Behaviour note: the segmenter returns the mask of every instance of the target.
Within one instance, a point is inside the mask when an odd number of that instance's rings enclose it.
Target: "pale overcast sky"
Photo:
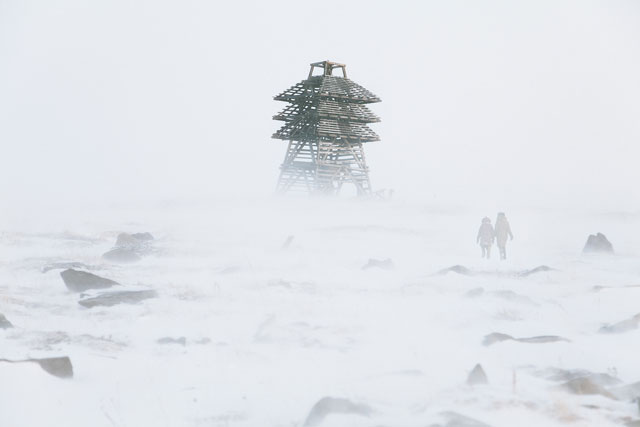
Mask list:
[[[262,2],[162,1],[0,0],[0,142],[4,149],[0,161],[0,190],[5,201],[89,199],[108,200],[191,198],[233,194],[267,196],[273,192],[287,143],[269,138],[280,124],[270,118],[285,105],[271,97],[306,77],[310,62],[328,59],[346,63],[350,78],[382,97],[383,103],[371,106],[383,121],[371,126],[383,139],[365,147],[374,188],[394,188],[398,197],[410,197],[429,202],[496,205],[521,204],[566,204],[608,210],[640,209],[640,1],[454,1]]]

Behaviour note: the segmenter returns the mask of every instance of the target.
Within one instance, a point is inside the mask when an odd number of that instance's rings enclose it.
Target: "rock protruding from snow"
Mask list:
[[[0,312],[0,329],[5,329],[12,328],[13,326],[11,322],[2,314]]]
[[[70,358],[66,356],[62,357],[57,357],[37,359],[31,359],[32,362],[38,363],[41,368],[50,374],[57,377],[62,378],[73,378],[73,367]]]
[[[60,273],[61,276],[67,288],[73,292],[84,292],[93,289],[104,289],[119,285],[119,283],[112,280],[101,277],[91,273],[71,269],[67,269]]]
[[[606,325],[602,327],[599,331],[601,333],[622,333],[637,329],[640,325],[640,312],[634,316],[628,319],[623,320],[617,323],[610,325]]]
[[[489,334],[484,337],[483,344],[484,346],[488,346],[498,342],[500,342],[508,340],[513,340],[515,339],[511,336],[507,334],[499,333],[496,332]]]
[[[121,304],[136,304],[147,299],[154,298],[158,295],[154,290],[130,290],[126,291],[105,292],[94,297],[85,298],[80,300],[79,304],[87,308],[91,308],[99,306],[111,306]]]
[[[550,335],[552,336],[540,336],[521,338],[515,338],[514,340],[519,342],[528,343],[542,343],[565,342],[570,342],[570,340],[559,336]]]
[[[152,234],[147,232],[140,233],[120,233],[117,237],[115,245],[111,250],[103,254],[103,258],[109,261],[119,263],[129,263],[139,261],[143,255],[147,254],[151,250],[150,245],[154,238]]]
[[[35,359],[17,360],[0,359],[0,362],[15,363],[37,363],[43,370],[52,375],[61,378],[69,378],[73,377],[73,367],[70,359],[66,355],[61,357],[56,357]]]
[[[168,337],[163,337],[157,340],[158,345],[159,344],[178,344],[184,346],[186,345],[186,338],[183,336],[178,338]]]
[[[471,270],[464,266],[460,265],[455,265],[441,270],[436,274],[443,275],[444,275],[450,272],[453,272],[458,274],[465,275],[469,276],[473,274]]]
[[[380,260],[376,259],[369,259],[367,263],[362,267],[362,270],[367,270],[373,268],[377,268],[385,270],[391,270],[395,269],[394,262],[389,258]]]
[[[436,424],[431,427],[491,427],[491,426],[476,419],[468,417],[453,411],[446,411],[439,414],[446,420],[446,424]]]
[[[146,242],[152,241],[156,239],[154,237],[151,233],[147,232],[141,232],[139,233],[135,233],[131,234],[131,236],[139,241]]]
[[[368,417],[373,411],[367,404],[355,403],[347,399],[343,398],[324,397],[317,402],[312,408],[304,424],[304,427],[311,427],[320,425],[327,416],[331,414],[353,414]]]
[[[608,391],[601,385],[589,377],[582,377],[570,380],[563,384],[562,384],[561,388],[571,393],[579,395],[601,395],[613,399],[617,399],[614,395]]]
[[[136,250],[127,248],[115,248],[107,252],[102,255],[103,258],[109,261],[119,263],[130,263],[139,261],[142,258],[138,254]]]
[[[555,269],[545,265],[541,265],[532,269],[523,271],[519,273],[520,276],[525,277],[538,273],[543,272],[555,271]]]
[[[600,253],[613,254],[614,252],[612,245],[603,233],[598,233],[595,235],[589,235],[586,243],[583,249],[583,253]]]
[[[535,371],[534,375],[551,381],[562,382],[566,382],[582,378],[588,378],[595,383],[602,386],[611,386],[620,384],[621,380],[607,373],[596,373],[582,369],[564,369],[551,367],[541,370]]]
[[[467,383],[469,385],[484,385],[488,384],[488,379],[486,374],[484,370],[480,364],[476,364],[472,371],[468,374]]]
[[[135,233],[131,234],[127,233],[120,233],[117,237],[115,247],[119,247],[122,248],[126,247],[133,248],[139,248],[145,245],[154,240],[153,234],[146,232],[142,233]]]
[[[501,333],[492,333],[485,336],[483,341],[483,345],[488,346],[500,342],[509,340],[526,343],[541,343],[564,342],[570,342],[570,340],[559,336],[540,336],[521,338],[515,338],[509,335]]]

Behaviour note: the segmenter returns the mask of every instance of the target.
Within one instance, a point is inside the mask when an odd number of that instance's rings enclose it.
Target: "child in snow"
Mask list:
[[[483,218],[477,237],[477,243],[479,243],[482,249],[482,257],[489,259],[491,247],[494,241],[495,235],[494,230],[488,217]]]

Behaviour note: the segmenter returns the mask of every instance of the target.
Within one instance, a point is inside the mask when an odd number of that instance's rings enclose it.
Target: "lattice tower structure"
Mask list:
[[[324,194],[338,194],[345,183],[354,184],[358,195],[371,194],[369,172],[364,153],[363,144],[381,139],[367,125],[381,120],[369,110],[366,104],[381,102],[379,98],[368,90],[347,78],[346,65],[328,61],[312,63],[308,78],[295,85],[274,97],[275,100],[287,102],[287,106],[273,118],[285,123],[271,138],[288,141],[288,148],[282,165],[276,192],[300,191]],[[342,70],[342,76],[333,74],[336,69]],[[320,75],[312,75],[318,69],[322,71]]]

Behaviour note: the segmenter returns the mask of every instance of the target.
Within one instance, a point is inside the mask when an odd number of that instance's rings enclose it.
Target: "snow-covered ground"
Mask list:
[[[68,355],[73,363],[74,378],[62,379],[49,375],[34,364],[0,364],[0,426],[120,426],[408,426],[616,426],[640,418],[638,406],[629,399],[603,395],[640,380],[640,329],[616,334],[598,333],[602,325],[620,322],[640,312],[640,261],[640,214],[496,208],[505,209],[516,239],[508,244],[509,260],[482,259],[474,240],[481,217],[497,213],[398,201],[276,199],[257,201],[190,202],[30,212],[0,224],[0,311],[15,327],[0,330],[0,358],[19,359]],[[59,269],[44,270],[53,263],[74,261],[94,268],[91,272],[127,285],[154,288],[160,296],[135,305],[83,308],[63,283]],[[152,253],[134,264],[111,264],[100,257],[113,246],[118,232],[150,232],[156,237]],[[574,394],[562,387],[563,381],[550,379],[550,368],[605,373],[620,380],[603,394]],[[616,256],[581,256],[588,233],[604,232],[614,245]],[[331,412],[308,418],[313,405],[325,397],[348,400],[364,414]],[[518,338],[553,335],[569,340],[549,343],[506,341],[484,346],[483,337],[496,331]],[[480,362],[490,382],[486,385],[467,385],[467,375]],[[370,261],[391,258],[394,268],[362,268]],[[472,274],[436,273],[455,264],[467,267]],[[525,276],[521,273],[542,265],[555,269]],[[184,344],[158,342],[166,338],[185,339]],[[289,236],[294,236],[288,247],[282,247]]]

